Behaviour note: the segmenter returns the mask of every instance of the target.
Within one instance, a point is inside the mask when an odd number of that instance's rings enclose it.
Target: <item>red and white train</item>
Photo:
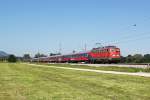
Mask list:
[[[115,63],[119,62],[121,56],[120,53],[120,49],[118,47],[114,46],[104,46],[106,47],[93,48],[92,50],[84,52],[76,53],[69,54],[63,55],[59,55],[46,57],[34,58],[33,57],[32,62],[42,62],[57,63],[62,63],[69,62],[67,63],[71,62],[73,63],[73,62],[77,63],[78,62],[93,63]]]

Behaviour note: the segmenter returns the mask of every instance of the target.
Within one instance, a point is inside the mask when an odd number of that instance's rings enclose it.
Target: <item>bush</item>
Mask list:
[[[13,55],[9,55],[8,60],[8,62],[15,63],[17,60],[15,56]]]

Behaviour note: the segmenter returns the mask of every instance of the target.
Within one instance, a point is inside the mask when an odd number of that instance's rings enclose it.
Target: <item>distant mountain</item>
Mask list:
[[[8,57],[8,54],[2,51],[0,51],[0,57]]]

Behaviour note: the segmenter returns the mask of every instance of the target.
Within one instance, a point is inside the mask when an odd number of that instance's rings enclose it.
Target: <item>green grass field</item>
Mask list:
[[[135,76],[119,75],[107,74],[103,74],[91,72],[86,72],[69,70],[61,69],[50,68],[34,67],[32,66],[19,63],[16,64],[0,63],[0,100],[150,100],[150,78],[141,77]]]

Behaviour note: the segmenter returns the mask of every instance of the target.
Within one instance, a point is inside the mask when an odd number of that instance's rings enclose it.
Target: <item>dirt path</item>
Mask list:
[[[139,68],[146,68],[150,67],[150,66],[145,64],[146,65],[137,65],[123,64],[70,64],[73,65],[84,65],[88,66],[101,67],[102,66],[103,67],[107,67],[111,66],[111,67],[115,66],[120,67],[126,67]]]
[[[150,77],[150,73],[145,73],[141,72],[135,73],[123,72],[109,71],[96,70],[88,69],[75,68],[61,67],[55,66],[41,65],[34,64],[30,64],[24,63],[31,66],[35,66],[36,68],[36,66],[41,67],[56,68],[63,69],[76,70],[81,71],[92,72],[101,73],[112,74],[125,75],[139,76]]]

